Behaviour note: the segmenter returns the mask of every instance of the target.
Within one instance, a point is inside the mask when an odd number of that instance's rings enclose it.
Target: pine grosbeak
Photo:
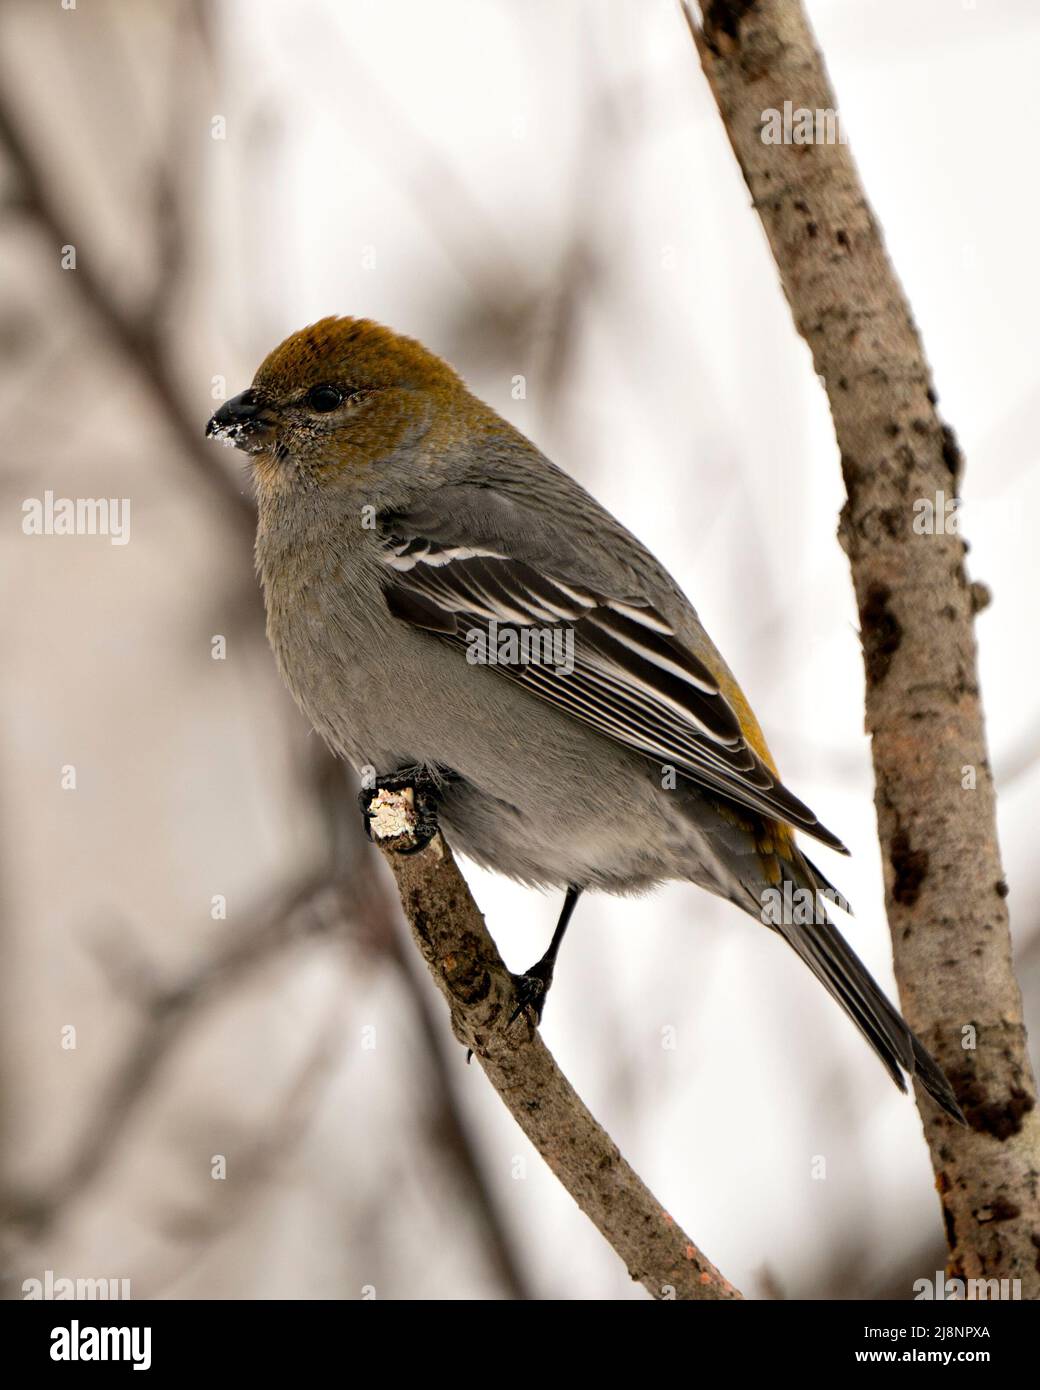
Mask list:
[[[560,941],[581,890],[633,893],[663,880],[688,880],[728,900],[781,934],[856,1023],[901,1089],[911,1072],[950,1116],[963,1119],[947,1079],[821,909],[833,888],[794,842],[796,829],[838,850],[841,842],[783,785],[747,700],[676,583],[643,545],[518,431],[468,391],[455,371],[423,346],[367,320],[329,317],[290,337],[263,361],[249,389],[219,407],[207,429],[251,455],[259,505],[256,557],[267,608],[268,634],[283,676],[315,729],[359,770],[375,769],[375,788],[412,786],[419,795],[426,837],[438,819],[451,843],[477,862],[524,882],[566,889],[564,911],[548,953],[521,981],[521,998],[539,1017]]]

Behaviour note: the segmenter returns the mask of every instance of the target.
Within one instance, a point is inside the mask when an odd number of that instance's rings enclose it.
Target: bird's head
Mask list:
[[[328,317],[290,336],[264,359],[248,389],[225,402],[211,417],[205,432],[251,455],[259,487],[281,491],[302,483],[332,483],[339,477],[354,475],[420,440],[439,413],[438,406],[466,394],[461,380],[450,366],[417,342],[363,318]]]

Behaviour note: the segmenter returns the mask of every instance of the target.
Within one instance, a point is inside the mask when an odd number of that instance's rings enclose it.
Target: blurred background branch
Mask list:
[[[110,988],[121,993],[138,1017],[121,1060],[112,1065],[61,1170],[42,1187],[9,1185],[0,1210],[9,1256],[11,1239],[39,1243],[72,1215],[75,1205],[112,1163],[141,1106],[150,1103],[182,1035],[204,1009],[223,1007],[249,974],[260,971],[303,939],[352,939],[395,970],[413,1009],[429,1085],[426,1101],[432,1147],[464,1200],[492,1276],[504,1296],[521,1300],[531,1296],[497,1199],[488,1186],[470,1124],[457,1100],[442,1036],[435,1023],[428,991],[402,950],[399,907],[358,828],[353,787],[349,774],[326,750],[307,748],[302,770],[329,839],[329,864],[282,891],[267,891],[268,907],[249,914],[231,938],[189,965],[174,983],[153,984],[151,963],[133,952],[131,932],[109,930],[97,944]],[[178,63],[172,70],[168,141],[156,151],[151,196],[155,227],[153,284],[132,312],[96,267],[117,259],[81,245],[67,281],[130,371],[141,374],[155,413],[178,445],[172,458],[190,467],[231,547],[251,551],[255,522],[252,502],[202,443],[201,417],[190,410],[178,382],[166,329],[188,268],[187,241],[199,194],[176,168],[177,132],[187,119],[178,84],[194,51],[182,27],[172,40]],[[80,217],[51,181],[5,85],[0,94],[0,138],[18,191],[11,210],[34,219],[41,240],[55,252],[76,240]],[[319,1042],[277,1125],[279,1152],[290,1144],[300,1095],[319,1060],[324,1070],[335,1064],[327,1045]],[[196,1264],[211,1241],[241,1214],[225,1205],[213,1222],[191,1224]],[[258,1138],[244,1167],[252,1171],[275,1142]],[[188,3],[180,8],[183,19],[203,37],[201,9]],[[244,638],[254,640],[262,610],[256,590]]]

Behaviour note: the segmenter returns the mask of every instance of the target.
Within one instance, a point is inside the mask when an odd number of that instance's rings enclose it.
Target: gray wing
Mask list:
[[[791,824],[837,849],[844,847],[778,779],[745,741],[737,717],[708,667],[680,640],[671,624],[640,594],[604,591],[603,574],[590,584],[591,564],[547,517],[526,511],[516,499],[474,487],[448,486],[416,510],[383,514],[378,520],[386,570],[385,600],[393,616],[469,651],[501,651],[510,634],[529,659],[496,663],[496,671],[574,718],[663,765],[673,766],[679,775],[756,812]]]

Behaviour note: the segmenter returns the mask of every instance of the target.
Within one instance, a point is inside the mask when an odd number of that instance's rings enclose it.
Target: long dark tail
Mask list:
[[[817,924],[784,921],[774,925],[784,938],[859,1027],[901,1090],[907,1090],[903,1072],[918,1077],[926,1090],[946,1113],[961,1123],[966,1123],[946,1075],[877,985],[862,962],[822,911],[817,911]],[[812,865],[799,854],[800,864],[784,864],[796,883],[806,880],[806,887],[821,888]]]

